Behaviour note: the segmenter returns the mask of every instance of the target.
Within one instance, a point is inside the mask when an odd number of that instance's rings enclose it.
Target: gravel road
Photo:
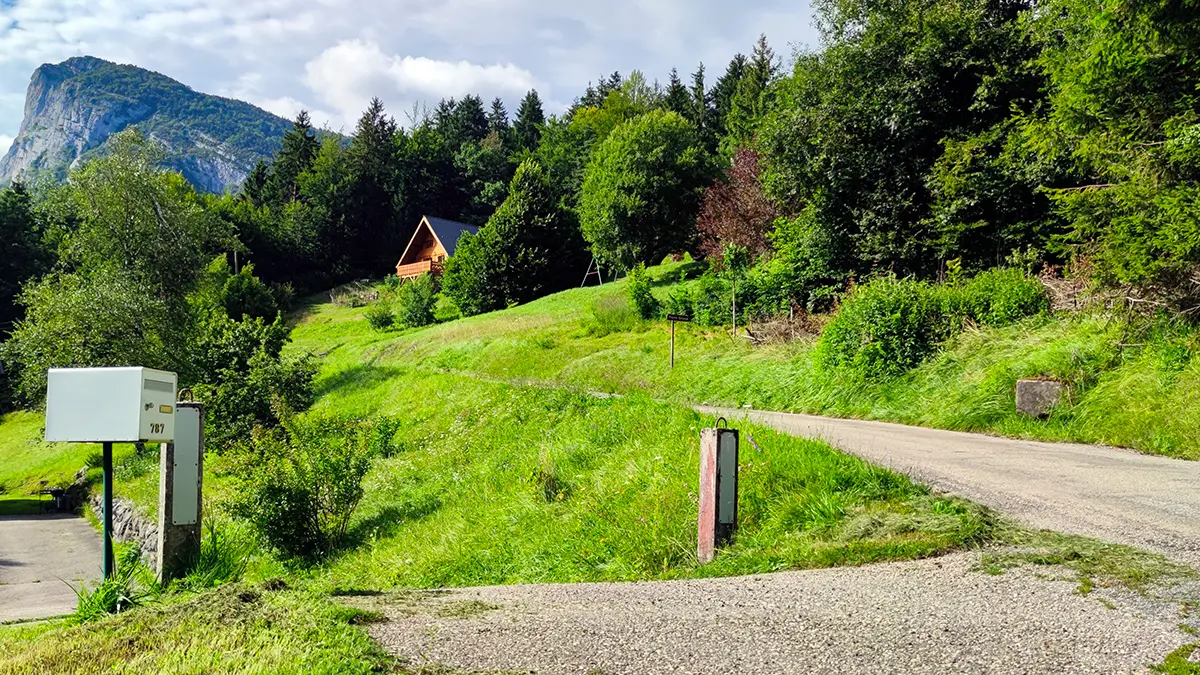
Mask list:
[[[1155,551],[1200,568],[1200,462],[1173,459],[1102,446],[1034,442],[886,423],[734,409],[699,407],[700,412],[723,415],[731,420],[743,417],[794,435],[821,438],[846,451],[901,472],[928,485],[990,507],[1030,526],[1089,536]]]
[[[390,620],[371,627],[372,637],[413,666],[435,664],[475,671],[599,674],[702,673],[1142,673],[1172,650],[1194,639],[1177,627],[1183,620],[1180,606],[1105,589],[1081,596],[1074,581],[1041,578],[1049,569],[1020,568],[995,577],[974,569],[980,553],[962,553],[923,561],[727,578],[660,582],[487,587],[457,590],[415,601],[412,595],[382,596],[367,602],[384,610]]]

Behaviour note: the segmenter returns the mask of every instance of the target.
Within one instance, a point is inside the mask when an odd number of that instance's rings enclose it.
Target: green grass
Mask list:
[[[624,296],[625,281],[598,287],[569,290],[519,307],[400,334],[374,334],[366,328],[361,309],[314,304],[303,311],[296,325],[294,349],[321,354],[330,385],[362,368],[411,367],[442,372],[459,372],[492,379],[544,383],[612,393],[638,392],[679,403],[705,403],[891,421],[957,430],[979,431],[1033,439],[1110,444],[1189,459],[1200,458],[1200,409],[1192,393],[1200,388],[1200,349],[1194,336],[1131,341],[1120,322],[1091,314],[1033,318],[1009,327],[970,329],[949,342],[941,353],[905,375],[882,383],[866,383],[823,370],[814,360],[815,336],[758,348],[724,330],[677,325],[677,367],[669,368],[669,326],[663,322],[637,323],[628,331],[597,330],[614,302]],[[1030,419],[1014,412],[1014,392],[1017,378],[1055,376],[1071,384],[1072,398],[1047,420]],[[650,270],[657,279],[674,279],[677,264]],[[664,297],[673,284],[662,280],[654,291]]]
[[[0,628],[0,672],[9,673],[218,673],[375,673],[399,667],[357,626],[378,619],[377,615],[343,606],[322,596],[299,590],[270,591],[242,584],[233,584],[202,594],[182,594],[160,603],[74,627],[61,622]]]

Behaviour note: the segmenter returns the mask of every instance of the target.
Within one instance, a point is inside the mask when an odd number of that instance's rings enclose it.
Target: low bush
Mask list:
[[[388,305],[383,302],[379,302],[371,306],[364,311],[364,316],[371,328],[377,331],[384,331],[390,328],[395,324],[396,320],[395,314]]]
[[[885,276],[873,280],[859,287],[844,301],[835,317],[824,327],[817,353],[821,363],[827,367],[845,370],[865,378],[876,378],[898,375],[913,367],[935,351],[939,342],[947,337],[947,326],[942,305],[929,285],[918,281]]]
[[[1021,270],[1013,268],[998,268],[982,272],[959,286],[948,289],[952,307],[947,308],[947,313],[952,315],[957,313],[982,325],[1002,326],[1027,317],[1048,313],[1049,309],[1049,298],[1041,282],[1028,276]]]
[[[233,510],[252,524],[271,546],[283,554],[295,558],[313,559],[337,547],[345,535],[349,521],[364,493],[363,480],[380,448],[380,432],[375,422],[320,415],[297,417],[281,411],[282,426],[276,429],[257,430],[250,442],[241,445],[234,459],[234,474],[240,484]]]
[[[233,321],[222,316],[210,317],[194,350],[194,361],[200,373],[199,383],[194,386],[195,398],[205,403],[206,439],[209,446],[220,451],[236,441],[248,439],[255,426],[273,427],[279,423],[273,403],[283,403],[289,410],[306,410],[314,399],[313,381],[316,374],[316,365],[310,357],[287,358],[282,355],[282,349],[289,340],[289,330],[279,318],[269,324],[259,319]]]
[[[396,310],[395,321],[407,328],[415,328],[430,325],[435,322],[435,309],[437,305],[437,291],[433,277],[429,274],[424,274],[419,277],[401,285],[396,295]]]
[[[231,524],[223,524],[218,528],[208,513],[203,524],[205,533],[201,539],[201,545],[195,564],[187,576],[176,582],[178,586],[194,590],[213,588],[229,582],[239,581],[244,575],[253,546],[253,540],[246,536],[242,529]]]
[[[878,278],[859,287],[845,299],[833,320],[823,330],[817,358],[826,366],[845,369],[865,378],[878,378],[898,375],[914,367],[937,350],[940,343],[962,330],[966,322],[985,325],[1000,326],[1049,311],[1049,301],[1042,284],[1019,270],[1003,268],[981,273],[970,280],[940,285],[887,276]]]
[[[628,279],[628,296],[642,319],[652,319],[656,317],[661,309],[660,304],[651,291],[651,282],[644,263],[640,263],[629,272]]]

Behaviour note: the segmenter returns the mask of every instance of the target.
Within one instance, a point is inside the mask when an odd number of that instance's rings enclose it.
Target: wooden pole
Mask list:
[[[672,320],[670,323],[671,325],[671,333],[670,356],[670,367],[673,369],[675,362],[675,324],[676,322]]]

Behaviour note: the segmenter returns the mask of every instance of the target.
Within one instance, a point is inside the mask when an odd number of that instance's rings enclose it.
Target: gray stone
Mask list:
[[[1048,416],[1053,407],[1060,403],[1067,393],[1067,384],[1052,380],[1018,380],[1016,384],[1016,408],[1018,412],[1031,416],[1040,418]]]

